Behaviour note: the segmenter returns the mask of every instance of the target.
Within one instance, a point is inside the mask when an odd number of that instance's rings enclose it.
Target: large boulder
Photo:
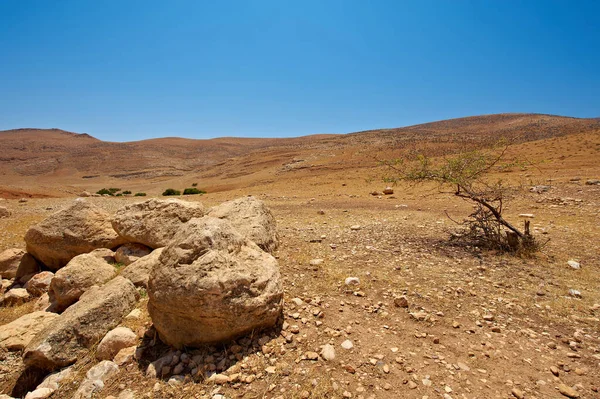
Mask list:
[[[223,203],[210,209],[207,216],[228,220],[243,236],[256,243],[259,247],[271,254],[278,246],[278,240],[276,230],[276,222],[274,217],[264,202],[251,196],[240,198]]]
[[[127,241],[140,243],[154,249],[166,246],[183,225],[192,218],[201,217],[205,214],[203,205],[195,202],[189,202],[176,199],[161,200],[157,199],[151,199],[146,201],[127,205],[117,211],[112,221],[113,228]]]
[[[121,246],[116,250],[115,254],[115,258],[116,262],[125,265],[129,265],[134,262],[141,258],[146,256],[152,252],[152,250],[146,246],[138,243],[128,243]]]
[[[56,272],[50,283],[49,291],[50,299],[58,311],[62,311],[77,301],[84,292],[94,285],[100,285],[113,278],[116,274],[115,268],[103,259],[92,254],[83,254],[75,257],[65,266]]]
[[[123,277],[118,276],[102,287],[94,287],[85,292],[76,304],[72,305],[50,325],[37,334],[25,349],[23,357],[25,365],[29,367],[33,366],[48,370],[55,370],[73,364],[82,356],[110,330],[117,326],[120,322],[136,305],[139,295],[131,282]]]
[[[41,331],[53,322],[59,315],[55,313],[51,313],[42,311],[37,311],[25,315],[7,324],[0,326],[0,347],[13,351],[21,350],[27,346],[37,333]]]
[[[209,217],[193,219],[181,228],[170,245],[165,248],[160,257],[160,263],[151,271],[148,289],[149,300],[148,309],[156,329],[164,342],[177,348],[197,346],[206,343],[215,343],[228,341],[251,331],[273,326],[281,314],[283,293],[278,264],[274,257],[263,251],[253,242],[243,237],[228,221]]]
[[[137,287],[142,287],[147,288],[150,273],[155,266],[159,263],[159,258],[162,253],[164,248],[160,248],[153,251],[148,255],[141,258],[132,263],[121,271],[120,275],[128,279]]]
[[[52,280],[54,276],[54,273],[48,271],[44,271],[34,275],[31,279],[28,280],[24,287],[31,296],[37,297],[41,296],[48,291]]]
[[[75,256],[92,251],[98,248],[114,248],[124,243],[124,239],[118,236],[111,226],[110,215],[102,209],[79,198],[71,206],[52,215],[38,224],[33,226],[26,232],[25,239],[27,246],[27,251],[53,271],[57,270],[65,265]]]

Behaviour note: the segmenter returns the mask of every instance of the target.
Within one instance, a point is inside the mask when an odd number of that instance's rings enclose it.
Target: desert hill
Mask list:
[[[446,120],[401,128],[373,130],[342,135],[316,135],[294,138],[221,138],[206,140],[175,138],[165,138],[128,142],[105,142],[86,134],[78,134],[56,129],[21,129],[0,131],[0,172],[3,197],[20,196],[25,192],[35,196],[46,195],[59,196],[72,194],[81,189],[95,190],[106,185],[133,187],[139,185],[144,189],[152,189],[146,184],[190,179],[213,191],[255,184],[289,177],[287,172],[309,171],[316,174],[353,168],[373,167],[375,157],[386,158],[411,149],[423,150],[435,155],[467,148],[491,145],[501,137],[520,143],[584,133],[596,133],[600,131],[600,121],[539,114],[497,114]],[[72,186],[72,191],[56,190],[56,187]]]

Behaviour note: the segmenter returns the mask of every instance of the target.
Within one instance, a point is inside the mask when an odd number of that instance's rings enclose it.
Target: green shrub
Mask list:
[[[118,193],[117,192],[116,197],[121,197],[124,195],[122,193]]]
[[[134,196],[139,197],[144,196],[148,195],[147,194],[143,192],[139,192],[134,195]]]
[[[111,195],[112,197],[113,193],[112,192],[105,188],[102,189],[97,191],[96,193],[100,195]]]
[[[119,191],[121,191],[121,189],[119,188],[109,188],[108,191],[113,194]]]
[[[127,195],[129,195],[133,193],[129,190],[124,190],[122,194]]]
[[[168,196],[181,195],[181,192],[177,190],[171,188],[167,188],[162,194],[164,196]]]
[[[194,183],[193,182],[192,187],[197,187],[198,183]]]
[[[186,188],[183,193],[183,195],[190,195],[201,194],[205,194],[206,192],[202,190],[198,190],[198,189],[194,187],[195,188]]]

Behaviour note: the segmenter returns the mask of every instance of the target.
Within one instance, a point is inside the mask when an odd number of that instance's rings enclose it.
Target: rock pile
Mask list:
[[[38,297],[34,312],[0,327],[0,349],[12,351],[22,351],[24,367],[50,372],[71,366],[99,342],[95,357],[102,362],[88,372],[87,382],[82,383],[75,397],[88,397],[123,364],[136,356],[137,334],[119,325],[136,308],[140,295],[136,287],[148,290],[148,310],[158,335],[165,343],[178,349],[212,343],[231,342],[247,333],[274,326],[282,314],[283,290],[277,261],[271,254],[278,244],[274,217],[262,202],[251,196],[219,205],[206,212],[201,204],[175,200],[151,200],[124,206],[112,217],[103,210],[81,199],[29,229],[25,236],[27,250],[9,249],[0,254],[0,274],[2,278],[2,301],[8,305],[15,305]],[[40,385],[28,395],[51,395],[58,387],[58,380]]]

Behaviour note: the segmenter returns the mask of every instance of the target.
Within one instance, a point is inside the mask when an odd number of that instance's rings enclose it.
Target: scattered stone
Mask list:
[[[406,296],[401,296],[394,299],[394,303],[396,307],[404,308],[408,308],[409,307],[408,300]]]
[[[7,218],[11,216],[11,213],[6,207],[0,206],[0,218]]]
[[[511,391],[512,395],[518,399],[524,399],[525,397],[525,393],[519,389],[517,388],[513,388]]]
[[[356,286],[360,285],[360,279],[357,277],[347,277],[345,280],[345,285],[348,286],[352,286],[352,285]]]
[[[325,344],[327,345],[324,345],[321,351],[321,357],[325,360],[330,361],[334,360],[336,355],[334,346],[330,344]]]
[[[581,292],[577,290],[573,289],[569,289],[569,295],[576,298],[581,298],[582,296]]]
[[[553,375],[558,377],[559,375],[559,369],[557,367],[553,366],[552,367],[551,365],[550,370]]]
[[[70,307],[46,328],[36,335],[25,349],[23,359],[26,366],[33,366],[49,370],[53,370],[73,364],[82,356],[111,329],[117,326],[121,319],[133,309],[139,296],[132,283],[122,277],[118,276],[102,287],[94,287],[85,292],[81,297],[78,302]]]
[[[148,311],[162,341],[178,348],[185,346],[192,347],[207,343],[216,343],[230,340],[249,332],[273,326],[282,312],[283,292],[278,263],[274,257],[260,249],[257,245],[241,236],[227,220],[205,217],[201,219],[193,219],[181,227],[172,243],[163,250],[159,264],[151,272],[148,289],[149,300]]]
[[[125,242],[113,229],[110,222],[110,216],[106,211],[83,200],[79,199],[67,208],[52,215],[40,223],[29,228],[25,235],[25,240],[28,252],[50,269],[56,271],[65,265],[73,258],[78,255],[90,252],[98,248],[113,248]]]
[[[32,313],[26,314],[15,320],[7,324],[0,326],[0,347],[13,351],[23,350],[29,344],[36,334],[52,323],[59,315],[55,313],[37,311]]]
[[[576,261],[572,260],[569,260],[567,263],[570,267],[577,270],[580,269],[580,263]]]
[[[313,259],[308,263],[312,266],[320,266],[325,261],[322,259]]]
[[[153,250],[146,246],[138,243],[126,243],[118,248],[115,252],[114,259],[115,257],[116,262],[122,264],[126,266],[150,254]]]
[[[112,228],[126,241],[140,243],[154,249],[166,246],[181,228],[186,223],[193,218],[200,218],[205,215],[204,207],[200,203],[184,201],[177,199],[162,200],[158,199],[150,199],[146,201],[127,205],[118,210],[112,220]]]
[[[584,183],[587,185],[600,185],[600,179],[589,179]]]
[[[579,392],[578,392],[574,389],[564,384],[558,384],[558,389],[561,394],[570,398],[579,398],[580,396]]]
[[[394,192],[393,188],[388,186],[389,187],[387,187],[383,190],[383,194],[387,195],[391,195],[395,193]]]
[[[349,340],[344,340],[346,341],[342,342],[341,347],[344,349],[349,350],[353,348],[353,343]]]
[[[112,360],[121,349],[127,348],[135,345],[137,341],[137,335],[127,327],[117,327],[107,333],[99,344],[96,353],[97,360]]]
[[[353,225],[349,228],[353,231],[357,231],[361,229],[361,226],[359,225]]]
[[[90,399],[94,393],[101,391],[104,387],[106,381],[115,375],[119,369],[118,365],[113,362],[105,360],[92,367],[86,374],[86,377],[79,387],[72,398],[73,399]]]
[[[519,214],[519,217],[523,218],[527,218],[530,219],[534,218],[534,214]]]
[[[538,186],[531,187],[530,190],[532,192],[538,193],[539,194],[547,192],[551,189],[551,186],[545,185],[536,185]]]

